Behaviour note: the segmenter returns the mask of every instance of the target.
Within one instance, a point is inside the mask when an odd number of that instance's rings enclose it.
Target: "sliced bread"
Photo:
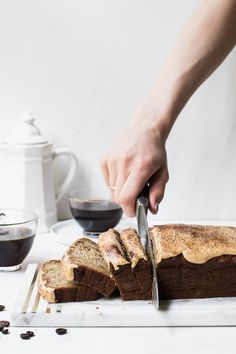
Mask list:
[[[81,285],[76,285],[72,282],[65,279],[62,269],[62,265],[61,261],[57,260],[51,260],[42,264],[40,268],[38,279],[38,290],[41,296],[50,303],[61,302],[91,301],[96,300],[100,297],[99,296],[98,292],[91,288]]]
[[[100,234],[99,237],[98,243],[100,251],[106,262],[119,289],[122,299],[126,301],[131,300],[137,300],[142,298],[141,290],[137,279],[131,268],[131,264],[127,258],[125,251],[121,243],[120,235],[117,231],[113,229],[109,229],[108,231]]]
[[[131,262],[131,268],[134,274],[137,279],[142,295],[142,299],[147,300],[151,299],[152,295],[152,280],[151,265],[146,254],[142,244],[140,238],[135,229],[130,228],[123,231],[120,235],[121,241],[125,249],[128,260]]]
[[[115,283],[110,275],[108,267],[100,252],[97,244],[91,240],[86,238],[82,238],[77,240],[72,244],[64,255],[62,259],[63,268],[64,274],[67,280],[77,282],[82,285],[90,287],[97,291],[104,296],[109,297],[114,291],[116,287]]]

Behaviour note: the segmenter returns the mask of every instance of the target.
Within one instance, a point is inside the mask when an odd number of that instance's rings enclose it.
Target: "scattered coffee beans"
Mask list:
[[[67,333],[67,329],[65,328],[58,328],[57,327],[56,332],[58,335],[63,335]]]
[[[26,340],[30,339],[30,335],[29,335],[26,333],[21,333],[20,335],[21,339]]]
[[[32,331],[28,331],[25,333],[31,337],[35,336],[34,332]]]
[[[5,307],[4,305],[0,305],[0,311],[2,311],[6,308]]]
[[[4,334],[9,334],[9,329],[8,328],[6,329],[2,329],[1,333],[2,332]]]
[[[1,325],[5,327],[9,327],[10,323],[10,322],[5,320],[1,320],[0,322],[0,326]]]

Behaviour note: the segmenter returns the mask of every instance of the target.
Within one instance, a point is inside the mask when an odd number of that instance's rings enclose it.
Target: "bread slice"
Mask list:
[[[100,234],[98,242],[99,248],[107,264],[118,287],[121,295],[122,299],[126,301],[131,300],[137,300],[142,299],[142,296],[138,281],[135,275],[132,270],[131,265],[126,256],[124,248],[122,246],[119,233],[113,229],[109,229],[108,231]]]
[[[111,277],[108,267],[101,254],[99,248],[97,244],[91,240],[86,238],[82,238],[77,240],[72,244],[64,255],[62,259],[63,268],[64,274],[67,280],[77,282],[82,285],[90,287],[97,291],[104,296],[109,297],[114,291],[116,287],[115,283]]]
[[[41,296],[50,303],[61,302],[91,301],[96,300],[100,297],[99,296],[98,292],[91,288],[81,285],[76,285],[72,282],[66,280],[63,273],[62,268],[62,264],[60,260],[50,260],[50,261],[43,263],[40,268],[38,279],[38,290]]]
[[[152,279],[151,264],[146,254],[142,244],[140,238],[135,229],[130,228],[123,231],[120,235],[121,241],[125,249],[128,259],[131,263],[131,268],[138,282],[141,292],[143,300],[148,300],[152,298]]]

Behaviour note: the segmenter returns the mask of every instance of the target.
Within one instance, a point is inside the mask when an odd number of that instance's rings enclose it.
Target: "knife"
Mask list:
[[[156,310],[160,309],[159,308],[159,299],[158,286],[156,269],[154,256],[153,249],[148,229],[147,212],[148,214],[149,191],[148,185],[146,185],[138,197],[136,203],[136,215],[138,227],[138,232],[145,250],[149,256],[151,262],[152,268],[153,279],[152,286],[152,302]]]

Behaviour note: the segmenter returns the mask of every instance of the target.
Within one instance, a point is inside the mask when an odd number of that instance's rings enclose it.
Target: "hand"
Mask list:
[[[135,216],[135,205],[137,197],[147,182],[150,182],[149,208],[152,213],[157,213],[158,205],[161,201],[164,195],[165,186],[168,180],[168,174],[167,161],[164,141],[161,139],[160,132],[148,127],[142,127],[142,124],[131,126],[122,137],[117,140],[104,156],[101,162],[102,169],[104,178],[107,185],[116,188],[112,191],[112,196],[114,201],[121,206],[125,214],[130,217]]]

